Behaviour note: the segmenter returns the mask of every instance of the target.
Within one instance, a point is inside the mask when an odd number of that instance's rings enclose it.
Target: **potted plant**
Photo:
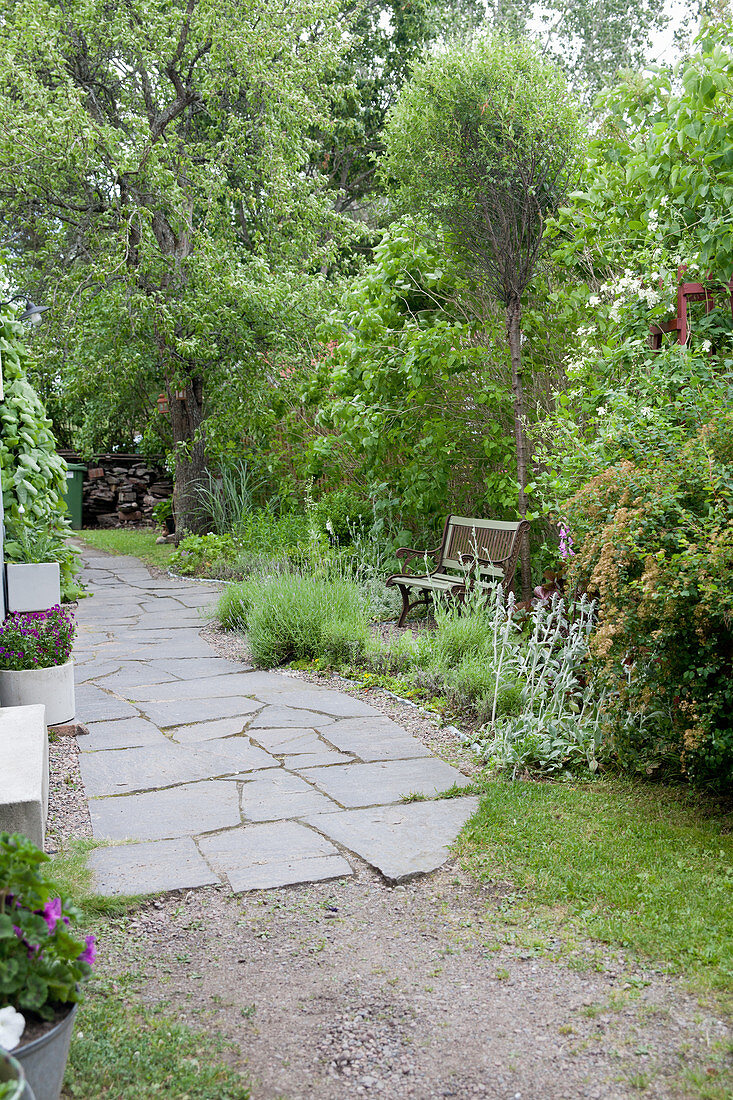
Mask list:
[[[83,942],[72,930],[80,915],[80,911],[61,895],[41,865],[50,858],[21,834],[0,833],[0,1009],[6,1022],[4,1033],[14,1026],[20,1036],[17,1042],[10,1041],[11,1052],[23,1069],[36,1100],[59,1100],[77,1005],[82,995],[81,986],[91,972],[95,957],[95,937],[89,934]]]
[[[172,497],[161,501],[152,508],[152,516],[155,522],[165,529],[168,535],[175,533],[175,518],[173,512],[173,502]]]
[[[58,605],[43,611],[10,614],[0,626],[0,705],[7,707],[42,703],[46,708],[46,723],[52,725],[70,721],[75,715],[74,670],[71,653],[76,627],[72,613]]]

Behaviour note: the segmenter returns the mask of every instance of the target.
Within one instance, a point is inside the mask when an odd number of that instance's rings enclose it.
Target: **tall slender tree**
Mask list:
[[[444,225],[449,240],[464,260],[471,277],[486,286],[504,307],[512,374],[519,513],[526,516],[530,461],[526,436],[521,344],[521,302],[542,257],[546,220],[558,210],[578,169],[582,130],[579,109],[557,67],[541,59],[529,45],[500,38],[478,37],[469,45],[455,45],[419,66],[392,111],[386,128],[384,170],[395,186],[398,202],[434,216]],[[525,540],[521,560],[523,597],[530,594],[529,543]]]

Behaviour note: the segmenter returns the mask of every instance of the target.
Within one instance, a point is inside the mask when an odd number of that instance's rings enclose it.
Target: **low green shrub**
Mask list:
[[[293,660],[327,656],[334,660],[355,659],[365,651],[368,634],[368,616],[357,584],[342,578],[328,579],[311,574],[284,573],[280,575],[254,577],[222,594],[217,611],[218,620],[224,628],[245,630],[254,659],[260,666],[271,667]]]
[[[256,582],[247,580],[242,582],[228,586],[220,595],[217,603],[215,615],[222,629],[239,632],[246,632]]]
[[[330,619],[323,622],[320,646],[321,655],[335,664],[355,662],[363,655],[367,642],[367,624],[359,619]]]
[[[370,501],[350,487],[346,487],[325,494],[313,505],[312,517],[319,531],[328,537],[331,542],[342,545],[352,542],[355,536],[366,531],[373,521],[373,508]]]
[[[491,617],[482,606],[470,607],[459,614],[456,609],[438,604],[435,609],[436,631],[432,643],[433,658],[448,672],[455,670],[464,659],[470,657],[476,658],[486,653],[488,642],[492,632]]]
[[[183,538],[170,558],[170,567],[173,572],[185,576],[196,576],[207,577],[218,576],[215,567],[221,563],[234,563],[240,552],[240,548],[233,536],[210,533],[203,535],[189,535]]]
[[[455,668],[449,668],[445,673],[446,681],[450,692],[461,706],[470,707],[482,699],[489,696],[493,697],[497,674],[485,654],[469,653],[463,656]]]

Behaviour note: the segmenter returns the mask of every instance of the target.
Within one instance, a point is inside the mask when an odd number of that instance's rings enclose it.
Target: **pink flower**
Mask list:
[[[60,898],[56,898],[46,903],[42,912],[42,916],[46,922],[50,934],[54,933],[57,922],[62,917],[61,908],[61,902]]]
[[[95,949],[96,938],[92,933],[86,937],[86,946],[79,956],[79,960],[88,963],[91,967],[94,963],[96,958],[96,947]]]

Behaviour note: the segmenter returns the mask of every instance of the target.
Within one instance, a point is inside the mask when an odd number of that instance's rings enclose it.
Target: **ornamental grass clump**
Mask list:
[[[16,671],[32,670],[64,664],[70,658],[76,629],[76,625],[72,613],[57,605],[44,611],[10,614],[0,627],[0,669]]]
[[[359,586],[343,578],[326,578],[310,574],[285,573],[280,575],[253,577],[223,593],[217,612],[219,620],[225,628],[245,631],[255,662],[264,667],[279,665],[291,660],[323,657],[334,661],[357,658],[366,648],[368,632],[368,614]]]
[[[50,859],[23,835],[1,832],[0,837],[0,1045],[12,1050],[18,1044],[27,1025],[52,1020],[82,998],[81,986],[91,973],[96,954],[95,937],[88,934],[83,941],[72,930],[81,912],[63,896],[41,866]]]

